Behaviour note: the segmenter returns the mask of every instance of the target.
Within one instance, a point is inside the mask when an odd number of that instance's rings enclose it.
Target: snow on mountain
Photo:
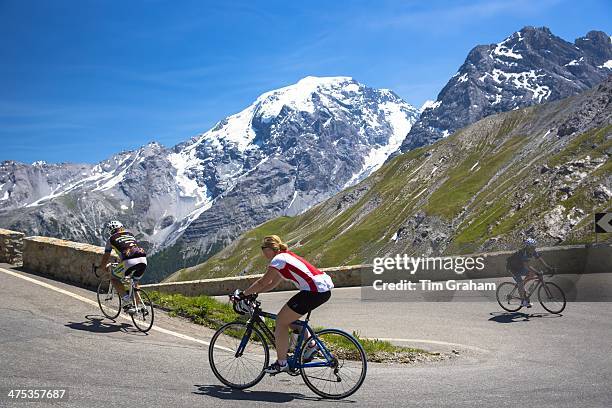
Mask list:
[[[355,183],[380,167],[391,153],[398,148],[415,120],[416,111],[389,90],[377,90],[382,100],[374,108],[363,102],[365,92],[370,92],[368,88],[349,77],[306,77],[295,84],[265,93],[258,97],[252,105],[220,122],[212,129],[189,142],[167,157],[177,171],[177,181],[184,197],[196,197],[196,203],[206,205],[212,197],[231,190],[240,177],[250,173],[268,158],[271,153],[280,151],[273,139],[278,134],[282,124],[274,121],[285,111],[301,115],[314,115],[323,108],[330,113],[358,115],[363,118],[364,125],[370,128],[390,127],[390,137],[380,143],[374,143],[365,153],[362,166],[353,173],[346,185]],[[215,174],[215,192],[210,193],[206,186],[212,184],[209,176]],[[269,140],[256,140],[258,133],[271,132]],[[209,163],[215,163],[215,172],[206,172]],[[237,160],[230,160],[232,156],[244,156]],[[218,156],[228,159],[219,162]],[[362,127],[361,135],[367,131]],[[331,116],[323,125],[330,122]],[[218,166],[224,167],[220,172]]]
[[[441,102],[438,101],[428,100],[426,101],[425,101],[419,110],[419,113],[421,113],[427,109],[434,109],[439,106]]]
[[[265,124],[280,114],[282,108],[286,107],[292,110],[301,112],[314,113],[318,103],[318,101],[313,100],[313,95],[317,94],[335,97],[342,101],[347,96],[341,92],[350,93],[358,93],[360,89],[359,85],[353,82],[351,77],[326,77],[322,78],[310,76],[302,79],[295,84],[262,94],[255,102],[256,108],[255,113]]]
[[[343,187],[356,183],[380,167],[392,152],[396,151],[418,116],[418,111],[389,90],[370,88],[348,77],[306,77],[294,84],[262,94],[245,109],[220,121],[210,130],[171,148],[152,143],[135,150],[120,153],[95,165],[47,164],[42,162],[31,165],[7,162],[0,165],[0,223],[33,233],[99,243],[104,220],[117,217],[136,231],[152,253],[175,244],[178,252],[203,248],[212,253],[245,229],[280,214],[295,215],[337,192]]]
[[[380,167],[399,146],[418,116],[418,111],[389,90],[369,88],[349,77],[306,77],[295,84],[262,94],[246,109],[221,121],[209,131],[173,148],[167,159],[176,171],[176,178],[183,194],[182,200],[196,200],[193,214],[180,222],[180,226],[167,236],[163,245],[185,254],[184,264],[193,264],[210,256],[246,229],[279,215],[297,215],[345,187],[358,182]]]
[[[477,46],[470,51],[464,63],[441,91],[436,101],[424,104],[420,118],[411,129],[402,145],[403,152],[435,141],[486,116],[558,99],[576,94],[592,87],[606,79],[611,72],[612,44],[609,36],[603,32],[593,31],[571,43],[553,35],[548,28],[526,27],[495,44]]]
[[[606,68],[612,70],[612,59],[608,60],[601,65],[597,66],[600,68]]]

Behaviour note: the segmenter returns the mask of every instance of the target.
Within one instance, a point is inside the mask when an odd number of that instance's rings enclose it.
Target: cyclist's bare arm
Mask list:
[[[100,268],[102,268],[105,270],[107,270],[106,266],[108,263],[110,259],[111,255],[111,253],[107,253],[105,252],[103,256],[100,264]]]
[[[262,292],[267,292],[275,288],[280,283],[282,279],[280,275],[276,270],[276,274],[272,280],[269,284],[269,285],[263,288],[262,287]]]
[[[533,277],[539,274],[539,270],[530,265],[529,264],[528,268],[530,272],[529,273],[527,276],[528,277]]]
[[[548,269],[552,269],[552,268],[549,264],[544,261],[543,256],[542,258],[541,256],[537,258],[542,265]]]
[[[275,268],[268,267],[266,273],[242,293],[247,296],[252,294],[266,292],[277,286],[281,279],[279,272]]]

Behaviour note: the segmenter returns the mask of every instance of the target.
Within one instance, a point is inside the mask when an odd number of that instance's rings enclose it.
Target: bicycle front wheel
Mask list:
[[[138,290],[141,302],[136,302],[136,297],[134,296],[135,313],[131,314],[131,317],[135,327],[140,331],[144,333],[148,332],[152,328],[154,319],[154,311],[151,300],[146,292],[142,290]]]
[[[265,375],[263,370],[269,364],[269,347],[260,331],[253,327],[249,329],[246,323],[240,322],[232,322],[223,326],[213,335],[209,348],[209,360],[211,368],[216,377],[224,384],[234,389],[245,389],[256,385]]]
[[[356,392],[364,382],[367,370],[367,360],[365,352],[357,339],[345,332],[335,329],[324,329],[315,334],[329,352],[331,359],[328,359],[320,349],[306,359],[307,347],[303,348],[300,358],[300,371],[305,384],[315,393],[323,398],[338,399],[346,398]],[[309,366],[304,364],[314,364],[317,366]],[[311,341],[312,337],[305,343]]]
[[[97,290],[97,301],[101,311],[106,317],[113,320],[118,317],[121,311],[121,298],[116,291],[110,281],[100,281]]]
[[[497,300],[500,306],[505,310],[509,312],[515,312],[522,308],[521,302],[522,300],[519,293],[517,284],[509,282],[504,282],[498,286],[496,293]]]
[[[538,295],[539,301],[543,308],[549,312],[555,314],[560,314],[564,309],[566,305],[566,299],[565,295],[563,291],[559,286],[554,283],[550,282],[546,282],[538,287]]]

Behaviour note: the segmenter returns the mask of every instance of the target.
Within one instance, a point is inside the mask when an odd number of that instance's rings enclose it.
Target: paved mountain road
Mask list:
[[[366,383],[355,395],[344,401],[321,401],[324,406],[402,406],[463,407],[485,406],[506,407],[526,406],[553,407],[612,407],[612,310],[609,303],[571,303],[562,317],[546,315],[538,305],[533,310],[534,316],[501,314],[498,306],[490,302],[428,303],[418,302],[361,302],[359,289],[337,289],[330,303],[314,316],[316,325],[334,324],[347,329],[354,329],[367,336],[409,339],[408,343],[430,349],[458,349],[461,355],[447,362],[419,364],[412,366],[370,364]],[[210,330],[158,313],[156,317],[156,330],[144,335],[134,330],[129,320],[120,318],[115,322],[102,318],[95,304],[95,292],[18,271],[10,271],[10,266],[0,264],[0,389],[34,387],[68,388],[69,399],[57,405],[73,407],[132,406],[136,407],[201,406],[266,406],[283,402],[293,406],[312,406],[318,399],[302,382],[301,377],[266,378],[253,389],[242,392],[232,391],[220,385],[209,368],[206,343],[212,334]],[[274,310],[288,294],[274,293],[262,297],[268,308]],[[52,406],[48,403],[10,402],[2,396],[0,406]]]

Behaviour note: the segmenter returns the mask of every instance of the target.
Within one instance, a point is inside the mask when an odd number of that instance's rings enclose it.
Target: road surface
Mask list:
[[[570,303],[562,316],[551,316],[538,306],[530,310],[531,315],[502,313],[498,305],[491,302],[430,303],[418,302],[363,302],[358,289],[336,289],[331,301],[313,315],[315,325],[330,325],[360,332],[364,336],[387,338],[428,349],[460,351],[458,356],[445,362],[404,365],[370,364],[366,382],[358,392],[343,402],[321,401],[303,384],[300,377],[279,376],[266,378],[254,388],[243,392],[230,390],[220,385],[209,368],[206,343],[212,334],[210,330],[158,313],[155,329],[146,336],[134,330],[128,319],[120,318],[115,322],[102,318],[95,304],[95,292],[14,270],[0,263],[0,389],[38,387],[68,389],[69,398],[57,406],[78,407],[130,406],[135,407],[202,407],[268,406],[281,403],[291,406],[333,406],[506,407],[527,406],[550,407],[612,407],[612,309],[609,303]],[[289,295],[285,292],[262,296],[265,307],[275,311]],[[52,406],[48,403],[9,402],[3,395],[0,406]]]

